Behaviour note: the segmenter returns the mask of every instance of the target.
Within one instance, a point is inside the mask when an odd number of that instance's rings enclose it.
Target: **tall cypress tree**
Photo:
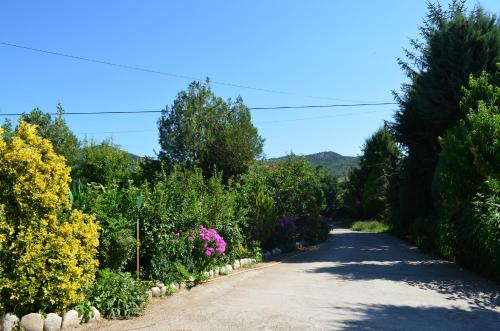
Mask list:
[[[495,71],[496,64],[500,59],[500,28],[497,16],[486,13],[480,6],[467,13],[463,1],[453,1],[448,9],[444,9],[438,4],[429,4],[427,16],[421,29],[421,40],[411,40],[413,50],[405,50],[406,59],[399,59],[399,64],[409,77],[409,83],[402,86],[402,93],[394,93],[401,109],[396,113],[391,129],[396,139],[404,148],[407,155],[403,162],[400,187],[399,216],[406,222],[410,222],[417,217],[432,214],[434,210],[432,199],[432,182],[440,150],[439,137],[444,135],[447,130],[466,115],[459,108],[462,86],[466,84],[469,75],[485,71],[490,73]]]

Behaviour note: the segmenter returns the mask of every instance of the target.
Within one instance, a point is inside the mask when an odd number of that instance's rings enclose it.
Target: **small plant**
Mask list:
[[[176,289],[174,285],[172,284],[168,284],[170,285],[167,285],[166,295],[169,296],[173,295],[176,291]]]
[[[176,280],[177,278],[177,280],[182,282],[187,281],[189,282],[194,281],[194,278],[188,270],[184,265],[178,262],[175,262],[175,268],[177,272]]]
[[[110,319],[123,318],[128,318],[142,314],[144,308],[149,299],[143,284],[133,279],[129,273],[115,273],[105,269],[99,272],[97,280],[91,290],[89,298],[89,302],[94,306],[106,317]]]
[[[262,250],[261,245],[259,241],[253,241],[252,243],[251,250],[251,254],[254,259],[258,262],[261,262],[262,260]]]
[[[88,300],[86,300],[81,303],[75,306],[74,308],[82,317],[82,323],[87,323],[93,316],[92,303]]]

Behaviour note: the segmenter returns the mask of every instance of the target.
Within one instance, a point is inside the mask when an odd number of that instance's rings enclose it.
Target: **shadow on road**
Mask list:
[[[353,307],[332,307],[336,314],[346,314],[346,316],[355,316],[355,318],[337,322],[330,327],[334,329],[357,330],[470,330],[490,330],[494,329],[498,322],[498,313],[491,310],[481,309],[464,310],[457,308],[431,307],[419,307],[388,305],[358,305]]]
[[[308,272],[317,273],[328,273],[337,278],[352,280],[388,280],[402,282],[424,289],[434,290],[445,295],[448,300],[466,300],[469,304],[478,308],[486,308],[493,309],[500,305],[500,286],[477,275],[462,269],[453,263],[440,260],[432,256],[421,253],[418,249],[409,245],[405,242],[388,234],[382,234],[341,231],[337,233],[319,249],[290,260],[286,263],[298,263],[331,262],[322,267],[311,268]]]

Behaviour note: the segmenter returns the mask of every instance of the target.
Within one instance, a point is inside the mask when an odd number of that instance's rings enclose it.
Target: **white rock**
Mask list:
[[[263,257],[264,259],[268,259],[271,258],[272,255],[271,252],[267,251],[265,253],[264,251]]]
[[[148,297],[148,299],[151,300],[153,296],[153,294],[151,290],[149,290],[147,291]]]
[[[161,296],[165,296],[167,291],[167,287],[163,286],[164,287],[160,287]]]
[[[238,270],[240,267],[241,266],[239,260],[235,260],[233,263],[232,267],[234,270]]]
[[[79,325],[81,320],[77,311],[75,310],[70,310],[66,312],[65,312],[63,316],[61,327],[61,329],[65,329],[73,327]]]
[[[43,331],[44,323],[43,319],[41,315],[36,313],[29,313],[31,314],[24,315],[21,319],[19,323],[19,325],[22,330],[29,331]]]
[[[233,271],[233,269],[231,265],[226,265],[226,273],[228,274]]]
[[[19,318],[16,315],[8,313],[4,315],[0,321],[0,330],[5,331],[11,331],[16,330],[17,326],[19,322]]]
[[[156,285],[156,287],[159,287],[160,289],[164,287],[165,287],[164,283],[160,282],[157,282]]]
[[[214,276],[214,272],[215,271],[211,270],[209,272],[209,278],[213,278]]]
[[[206,279],[209,279],[210,277],[210,273],[206,271],[203,273],[203,274]]]
[[[176,285],[175,283],[171,283],[168,287],[169,287],[170,293],[170,295],[174,293],[178,290]]]
[[[156,287],[152,287],[151,289],[153,297],[160,297],[161,295],[161,289],[159,287],[155,286]]]
[[[179,290],[179,285],[177,283],[173,282],[169,285],[176,291]]]
[[[95,322],[100,321],[101,317],[101,315],[97,308],[93,307],[92,308],[92,315],[89,320],[89,322]]]
[[[181,282],[179,286],[180,291],[181,290],[186,288],[186,283],[185,282]]]
[[[214,276],[216,276],[214,277],[219,276],[220,272],[220,267],[215,267],[214,272]]]
[[[256,263],[258,261],[256,259],[252,258],[251,261],[252,264]]]
[[[54,313],[48,313],[44,321],[44,331],[58,331],[61,329],[62,321],[62,317]]]

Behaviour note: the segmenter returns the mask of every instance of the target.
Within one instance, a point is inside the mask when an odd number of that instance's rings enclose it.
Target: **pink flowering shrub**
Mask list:
[[[217,259],[222,259],[226,249],[226,241],[220,236],[215,229],[208,229],[203,226],[199,226],[198,228],[190,230],[187,235],[187,239],[191,248],[192,256],[195,270],[191,270],[194,272],[202,272],[209,266],[214,264]]]

